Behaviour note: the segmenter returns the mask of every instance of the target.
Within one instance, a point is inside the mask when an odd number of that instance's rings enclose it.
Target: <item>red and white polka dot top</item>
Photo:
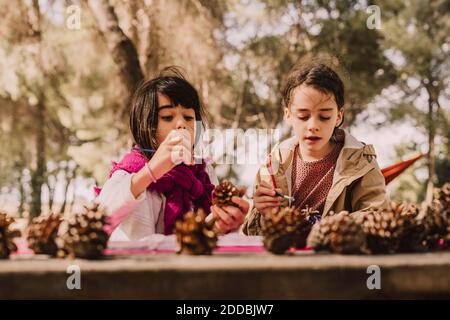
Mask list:
[[[331,188],[337,160],[344,143],[345,136],[337,136],[335,145],[332,151],[323,158],[315,161],[304,161],[301,156],[299,146],[296,146],[293,160],[292,171],[292,177],[293,195],[295,199],[295,207],[303,209],[307,206],[322,213],[327,196]]]

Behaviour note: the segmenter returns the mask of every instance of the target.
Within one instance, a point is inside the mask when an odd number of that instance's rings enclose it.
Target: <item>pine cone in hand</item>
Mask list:
[[[176,221],[174,230],[179,248],[178,253],[196,255],[209,255],[217,245],[218,238],[214,228],[214,218],[210,221],[206,222],[206,215],[203,209],[198,209],[196,213],[190,211],[185,214],[183,218]]]
[[[10,225],[16,221],[13,218],[7,215],[6,213],[0,212],[0,259],[7,259],[11,253],[17,251],[17,247],[13,241],[13,238],[20,237],[21,234],[19,230],[13,229],[10,228]]]
[[[52,214],[52,215],[45,217],[42,216],[34,218],[28,229],[27,239],[30,250],[31,249],[37,254],[45,254],[53,256],[57,256],[58,248],[56,241],[58,234],[58,230],[60,225],[62,221],[62,216],[58,214]]]
[[[313,226],[311,231],[307,239],[307,245],[311,247],[316,251],[329,251],[333,253],[344,254],[353,254],[364,253],[367,251],[366,246],[366,240],[365,235],[361,226],[354,218],[345,211],[343,211],[337,214],[330,213],[330,215],[323,218]]]
[[[237,207],[237,204],[236,204],[231,200],[233,196],[241,196],[241,193],[239,189],[229,181],[228,180],[224,180],[218,185],[217,185],[213,191],[212,196],[212,201],[213,205],[217,205],[220,207],[229,206],[233,206]]]
[[[108,235],[104,230],[107,216],[103,210],[100,210],[98,204],[96,204],[85,210],[87,211],[82,214],[76,215],[68,222],[68,232],[62,236],[64,246],[63,250],[72,258],[95,259],[102,258],[104,249],[107,247]]]

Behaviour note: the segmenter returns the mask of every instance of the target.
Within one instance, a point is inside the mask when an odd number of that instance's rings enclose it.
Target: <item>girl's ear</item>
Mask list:
[[[344,116],[345,110],[345,109],[343,106],[339,111],[338,109],[338,113],[336,121],[335,127],[340,127],[343,123]]]
[[[289,109],[285,107],[284,110],[284,117],[286,121],[290,124],[291,124],[291,117],[292,117],[291,113]]]

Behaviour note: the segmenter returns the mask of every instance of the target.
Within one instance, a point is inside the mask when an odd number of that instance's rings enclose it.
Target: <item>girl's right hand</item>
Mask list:
[[[194,164],[192,153],[191,135],[186,129],[178,129],[177,130],[173,130],[168,134],[166,138],[160,145],[151,159],[148,163],[156,179],[158,179],[177,165],[183,162],[188,165]]]
[[[261,214],[266,215],[274,214],[278,212],[283,199],[275,194],[275,190],[281,193],[281,189],[274,189],[271,185],[264,181],[263,180],[256,190],[254,196],[253,195],[254,205]]]

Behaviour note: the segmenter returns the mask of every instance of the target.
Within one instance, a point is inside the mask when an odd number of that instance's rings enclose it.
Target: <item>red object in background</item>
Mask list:
[[[384,176],[386,185],[394,179],[410,166],[419,159],[425,155],[425,154],[420,153],[412,158],[404,161],[401,161],[395,164],[388,167],[384,168],[381,170],[383,175]]]

